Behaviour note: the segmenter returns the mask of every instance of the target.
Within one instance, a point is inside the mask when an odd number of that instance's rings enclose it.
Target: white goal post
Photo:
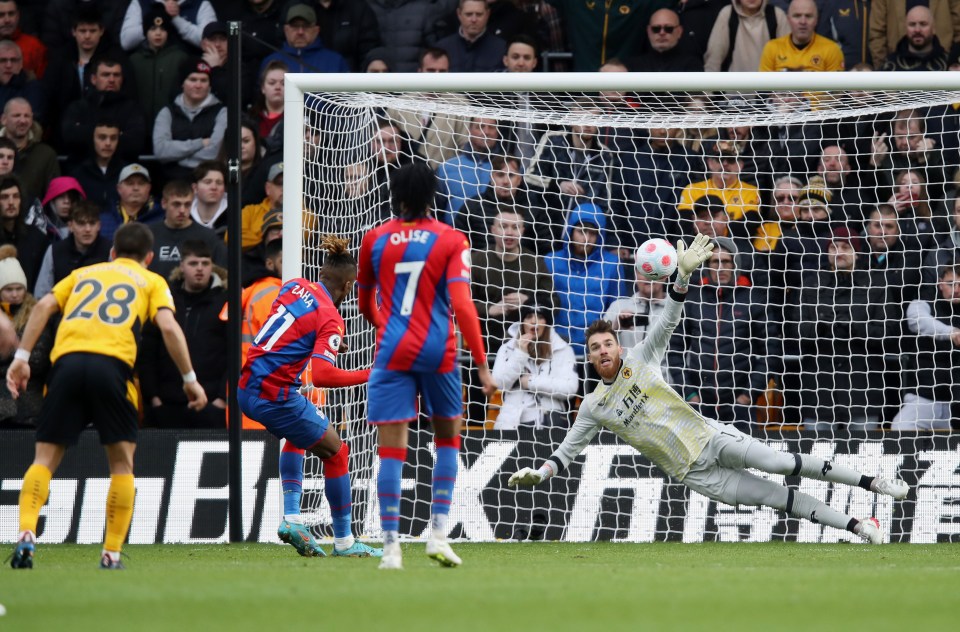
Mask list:
[[[848,536],[763,509],[727,507],[688,492],[606,432],[561,476],[537,491],[507,489],[509,472],[541,462],[562,439],[590,374],[582,359],[582,326],[597,316],[617,321],[622,341],[637,342],[658,308],[646,296],[659,290],[634,283],[631,253],[647,237],[688,238],[698,230],[715,231],[737,267],[730,277],[705,265],[664,364],[664,376],[693,404],[724,422],[734,422],[781,448],[832,457],[868,473],[903,476],[916,490],[896,507],[867,493],[804,480],[800,488],[853,515],[878,515],[897,542],[960,541],[954,497],[960,493],[960,353],[952,350],[950,327],[960,332],[960,293],[955,317],[942,278],[960,258],[960,211],[956,211],[960,163],[960,73],[662,73],[286,74],[284,120],[284,279],[317,275],[319,234],[337,233],[357,252],[364,232],[389,215],[389,176],[396,165],[422,159],[437,170],[441,185],[436,215],[465,231],[474,253],[474,296],[502,391],[490,405],[478,399],[468,353],[462,353],[467,422],[449,535],[463,540],[792,540],[827,543]],[[366,388],[356,387],[327,392],[325,410],[351,448],[355,532],[371,539],[380,537],[376,490],[376,438],[366,423]],[[578,374],[579,392],[526,389],[506,370],[526,311],[515,304],[546,309],[559,341],[546,356],[522,358],[524,375],[568,371],[567,357]],[[410,456],[404,470],[401,536],[420,538],[429,518],[432,439],[426,425],[412,427]],[[338,362],[348,370],[370,366],[375,341],[352,296],[342,305],[349,347]],[[308,457],[303,510],[319,535],[331,534],[319,463]],[[502,250],[517,229],[522,273],[513,274]],[[582,252],[570,237],[585,226],[603,242]]]

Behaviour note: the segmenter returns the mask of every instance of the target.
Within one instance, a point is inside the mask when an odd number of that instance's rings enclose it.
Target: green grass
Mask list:
[[[747,544],[593,544],[506,543],[454,545],[465,565],[458,569],[442,569],[425,557],[422,544],[405,545],[405,570],[398,572],[379,571],[374,559],[298,558],[291,548],[259,544],[129,546],[126,572],[108,572],[97,569],[99,546],[53,545],[39,548],[33,571],[0,568],[0,601],[8,611],[0,620],[0,631],[15,630],[262,630],[268,632],[305,629],[350,632],[357,630],[477,630],[542,632],[612,630],[797,630],[932,631],[956,629],[960,594],[960,545],[813,545],[789,543]]]

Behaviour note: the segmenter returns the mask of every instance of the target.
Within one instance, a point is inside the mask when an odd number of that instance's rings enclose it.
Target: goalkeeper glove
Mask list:
[[[714,245],[706,235],[698,234],[688,248],[681,239],[677,245],[678,261],[676,285],[684,290],[689,284],[690,277],[694,271],[708,259],[714,247]]]
[[[515,487],[519,485],[528,486],[538,485],[543,479],[543,474],[539,471],[528,467],[520,470],[511,475],[507,484],[511,487]]]

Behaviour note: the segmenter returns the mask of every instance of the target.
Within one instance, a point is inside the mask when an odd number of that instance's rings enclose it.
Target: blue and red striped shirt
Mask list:
[[[470,281],[469,243],[463,234],[449,226],[432,218],[412,220],[392,219],[368,231],[362,241],[359,259],[358,285],[365,289],[376,289],[379,295],[381,319],[374,367],[400,371],[449,372],[455,368],[456,346],[448,284]]]
[[[255,337],[246,357],[238,385],[252,394],[257,393],[260,398],[275,401],[287,400],[300,386],[300,375],[312,357],[321,358],[334,365],[345,330],[344,322],[327,289],[321,284],[298,278],[284,284],[273,304],[271,313]]]

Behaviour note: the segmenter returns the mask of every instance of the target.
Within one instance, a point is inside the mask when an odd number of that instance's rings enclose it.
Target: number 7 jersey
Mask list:
[[[462,233],[432,218],[425,218],[411,221],[398,219],[390,220],[368,231],[362,241],[359,259],[358,283],[362,288],[377,289],[379,296],[382,328],[378,331],[377,350],[373,367],[400,371],[449,372],[455,368],[456,348],[448,283],[470,281],[469,244]]]

